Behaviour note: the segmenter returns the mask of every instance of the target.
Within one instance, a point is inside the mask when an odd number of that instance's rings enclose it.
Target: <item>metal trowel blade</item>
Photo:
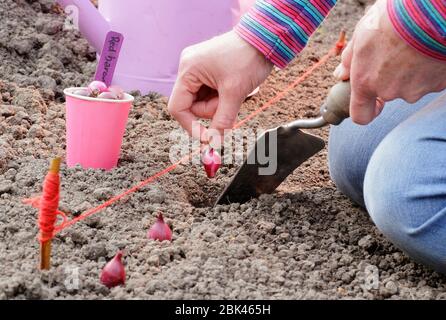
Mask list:
[[[324,148],[325,142],[318,137],[305,133],[298,129],[285,126],[281,126],[265,132],[259,137],[242,165],[238,170],[220,196],[215,204],[243,203],[262,194],[271,193],[301,164]]]

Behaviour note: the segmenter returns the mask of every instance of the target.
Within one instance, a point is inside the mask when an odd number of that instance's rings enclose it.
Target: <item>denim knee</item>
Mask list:
[[[330,174],[338,189],[358,204],[364,207],[363,184],[366,170],[371,157],[373,153],[383,139],[395,128],[410,117],[418,112],[442,93],[433,93],[425,96],[414,104],[410,104],[400,99],[395,100],[387,103],[380,116],[371,123],[366,126],[356,125],[349,119],[344,120],[339,126],[332,126],[330,130],[329,143],[328,147],[329,153],[329,164]]]
[[[446,110],[434,110],[422,110],[393,130],[379,145],[371,158],[366,171],[364,182],[364,195],[366,207],[372,219],[380,231],[398,247],[404,251],[415,260],[430,266],[440,272],[446,273],[446,163],[444,159],[446,155],[446,124],[443,120],[446,115]]]
[[[361,128],[355,124],[350,119],[346,119],[338,126],[332,126],[330,130],[328,149],[329,172],[332,180],[340,191],[362,207],[365,207],[363,196],[363,181],[369,158],[374,150],[370,145],[370,141],[365,141],[367,140],[365,132],[367,129],[363,127]],[[356,139],[352,139],[352,136],[356,136]]]

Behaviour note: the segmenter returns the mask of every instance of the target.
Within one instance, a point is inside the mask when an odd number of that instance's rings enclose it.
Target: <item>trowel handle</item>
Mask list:
[[[321,115],[326,122],[333,125],[338,125],[345,119],[349,117],[349,112],[350,98],[351,90],[350,81],[342,81],[333,86],[330,90],[325,102],[324,103],[321,108]]]

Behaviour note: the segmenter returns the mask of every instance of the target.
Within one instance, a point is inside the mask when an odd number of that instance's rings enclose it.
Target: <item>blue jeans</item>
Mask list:
[[[331,177],[341,191],[358,204],[366,208],[373,221],[381,232],[391,241],[415,260],[429,266],[442,273],[446,273],[446,91],[427,95],[414,104],[409,104],[401,100],[397,100],[387,103],[381,115],[367,126],[355,125],[349,118],[338,126],[331,128],[329,142],[329,164]]]

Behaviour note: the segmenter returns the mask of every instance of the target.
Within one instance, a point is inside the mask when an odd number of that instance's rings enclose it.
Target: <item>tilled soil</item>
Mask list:
[[[51,157],[65,153],[65,119],[61,93],[64,87],[86,84],[94,72],[94,53],[74,30],[63,30],[63,17],[50,1],[21,1],[5,0],[0,5],[0,252],[0,299],[132,298],[145,299],[212,299],[217,298],[282,299],[446,299],[446,278],[414,262],[383,238],[364,211],[338,192],[329,178],[325,150],[309,160],[282,184],[275,194],[262,196],[247,203],[212,207],[213,202],[237,168],[237,164],[224,164],[216,180],[208,180],[199,164],[185,164],[115,204],[61,232],[53,241],[52,270],[43,272],[38,271],[37,210],[22,204],[22,199],[38,194]],[[119,166],[110,172],[62,167],[62,189],[60,209],[73,218],[170,165],[169,151],[173,143],[171,132],[180,132],[177,124],[166,112],[166,99],[155,94],[137,97],[129,118]],[[240,116],[245,116],[269,100],[329,49],[342,27],[351,33],[364,8],[352,0],[341,0],[301,56],[283,72],[275,70],[258,94],[244,104]],[[301,117],[316,117],[320,105],[334,80],[330,74],[340,59],[332,59],[282,100],[247,124],[252,129],[267,128]],[[109,289],[99,283],[100,270],[119,248],[124,250],[127,279],[126,286]],[[173,241],[160,243],[148,240],[145,234],[161,210],[174,231]],[[311,132],[327,140],[328,129]]]

